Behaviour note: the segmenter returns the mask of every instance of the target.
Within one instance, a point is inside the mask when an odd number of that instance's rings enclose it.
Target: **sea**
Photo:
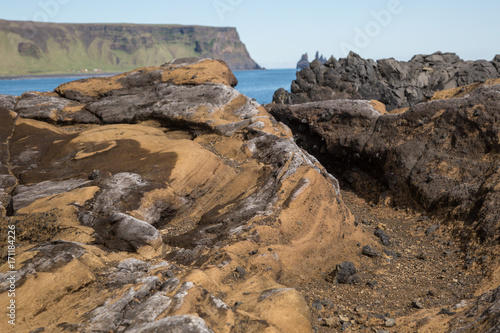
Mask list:
[[[260,104],[266,104],[271,102],[274,93],[277,89],[283,88],[290,92],[291,83],[296,77],[296,69],[270,69],[266,70],[240,71],[233,71],[238,81],[237,90],[248,97],[253,98]],[[20,95],[28,91],[37,91],[42,92],[54,90],[60,84],[84,78],[88,78],[93,76],[53,76],[49,77],[35,77],[0,79],[0,94],[13,95]],[[95,76],[103,76],[102,74]]]

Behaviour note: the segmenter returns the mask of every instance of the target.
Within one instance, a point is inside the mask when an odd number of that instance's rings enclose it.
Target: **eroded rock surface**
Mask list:
[[[376,241],[354,225],[354,219],[341,199],[337,181],[310,155],[296,145],[289,129],[269,115],[265,109],[233,88],[238,81],[223,62],[204,59],[182,59],[159,67],[145,68],[112,77],[80,80],[62,85],[51,93],[27,93],[15,99],[2,96],[0,103],[0,181],[2,209],[10,217],[2,219],[2,231],[9,224],[15,225],[23,236],[16,253],[16,267],[19,282],[16,293],[19,300],[31,300],[19,308],[15,332],[43,331],[48,332],[161,332],[165,331],[208,332],[264,331],[269,332],[307,332],[311,330],[310,312],[305,299],[295,288],[305,281],[321,278],[321,267],[332,267],[348,259],[360,240],[367,244]],[[50,227],[49,242],[33,236],[30,226]],[[0,325],[1,332],[12,331],[5,320]],[[8,284],[7,275],[1,275],[0,283],[3,289]],[[0,305],[9,301],[5,292],[0,295]],[[1,272],[6,273],[9,267],[4,263]]]

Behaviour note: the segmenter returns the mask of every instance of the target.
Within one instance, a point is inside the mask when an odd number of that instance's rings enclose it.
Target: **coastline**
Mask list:
[[[36,74],[18,75],[14,75],[4,76],[0,75],[0,80],[10,80],[31,79],[37,79],[56,78],[60,78],[83,77],[102,77],[111,76],[123,73],[124,72],[86,72],[80,73],[71,73],[49,74]]]

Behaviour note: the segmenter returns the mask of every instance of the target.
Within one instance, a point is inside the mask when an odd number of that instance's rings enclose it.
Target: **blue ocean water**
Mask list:
[[[247,71],[235,71],[234,73],[239,82],[236,89],[250,98],[254,98],[261,104],[271,103],[274,91],[280,88],[284,88],[289,91],[291,83],[295,78],[296,73],[296,69],[269,69],[271,70]],[[83,77],[67,77],[33,78],[9,79],[0,80],[0,94],[15,95],[20,95],[25,92],[30,91],[51,91],[61,84],[83,78],[88,78],[89,76]]]

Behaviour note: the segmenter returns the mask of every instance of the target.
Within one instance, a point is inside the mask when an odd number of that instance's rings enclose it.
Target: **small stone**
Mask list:
[[[322,305],[325,307],[333,308],[334,306],[334,302],[332,300],[328,299],[322,301]]]
[[[456,312],[450,311],[452,310],[446,308],[442,308],[438,314],[439,315],[447,315],[452,316],[456,314]]]
[[[372,248],[371,246],[367,245],[362,248],[362,254],[367,256],[370,257],[379,257],[381,256],[379,252]]]
[[[428,259],[427,258],[426,254],[423,252],[422,252],[417,255],[417,259],[424,260]]]
[[[99,178],[101,174],[99,170],[94,170],[88,175],[88,179],[91,180],[95,180]]]
[[[433,225],[429,227],[426,231],[426,235],[428,236],[432,234],[439,228],[439,224],[433,224]]]
[[[376,281],[370,281],[366,283],[366,285],[373,289],[374,288],[378,285],[378,282]]]
[[[379,228],[379,229],[376,230],[374,234],[375,234],[375,236],[379,237],[383,245],[388,246],[390,246],[391,245],[390,236],[387,235],[384,231],[384,230]]]
[[[343,284],[351,284],[359,282],[359,278],[356,274],[356,268],[352,262],[347,261],[337,265],[335,269],[329,275],[327,279],[332,282],[336,281],[337,282]]]
[[[321,324],[323,326],[332,328],[337,327],[340,325],[339,319],[338,318],[330,317],[328,318],[323,318]]]
[[[341,323],[348,322],[350,321],[349,317],[341,315],[339,315],[339,318]]]
[[[418,300],[416,300],[412,301],[412,304],[411,304],[413,308],[419,309],[423,309],[424,307],[422,303]]]
[[[236,273],[237,273],[241,276],[245,276],[247,273],[245,269],[243,267],[239,266],[235,269]]]
[[[396,320],[392,318],[387,318],[385,321],[385,326],[388,327],[394,327],[396,324]]]
[[[319,300],[315,300],[312,304],[312,308],[317,310],[319,311],[323,310],[323,306],[321,301]]]
[[[258,252],[258,250],[254,250],[250,252],[249,251],[249,255],[256,255]]]

